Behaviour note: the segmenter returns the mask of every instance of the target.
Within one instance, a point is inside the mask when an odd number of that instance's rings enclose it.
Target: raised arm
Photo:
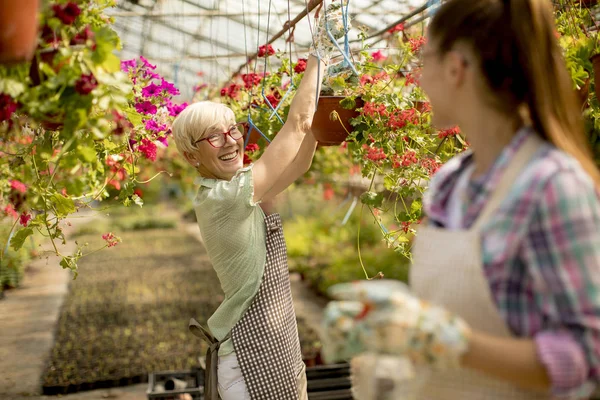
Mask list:
[[[263,198],[263,202],[272,199],[288,187],[310,169],[317,144],[316,140],[310,131],[304,138],[297,155],[293,162],[287,167],[280,177]]]
[[[286,123],[253,167],[254,195],[254,201],[260,201],[271,189],[295,159],[305,137],[310,131],[316,104],[316,94],[320,86],[318,69],[323,73],[326,66],[313,56],[309,56],[307,66],[297,92],[291,104]]]

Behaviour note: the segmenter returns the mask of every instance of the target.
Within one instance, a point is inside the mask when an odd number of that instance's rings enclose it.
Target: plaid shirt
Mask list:
[[[493,217],[482,228],[482,251],[485,273],[497,307],[510,329],[516,336],[534,338],[540,360],[546,367],[552,382],[553,394],[561,398],[587,398],[600,378],[600,201],[594,184],[576,160],[547,143],[541,147],[520,176]],[[463,228],[469,228],[474,223],[516,152],[532,130],[522,128],[485,175],[470,181],[463,207]],[[424,209],[432,224],[444,227],[448,222],[447,204],[459,176],[473,161],[472,153],[467,151],[446,163],[434,176],[424,199]]]

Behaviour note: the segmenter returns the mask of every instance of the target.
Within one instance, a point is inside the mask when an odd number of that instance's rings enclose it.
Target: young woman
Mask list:
[[[327,37],[324,22],[320,22],[313,54],[309,58],[302,81],[291,104],[286,122],[259,160],[243,169],[244,141],[243,125],[236,123],[233,111],[224,105],[211,102],[199,102],[188,107],[175,119],[173,132],[178,150],[200,175],[200,188],[194,201],[197,218],[206,249],[225,294],[225,299],[208,321],[209,332],[192,319],[189,329],[211,342],[209,354],[218,355],[218,364],[209,362],[205,398],[216,400],[215,385],[222,400],[267,399],[307,399],[306,381],[290,288],[286,249],[279,214],[265,215],[258,203],[270,201],[309,169],[317,144],[311,132],[311,125],[320,86],[318,70],[325,71],[325,63],[334,47]],[[340,9],[327,9],[331,32],[338,37],[344,33]],[[214,366],[217,370],[218,384],[214,381]]]
[[[353,330],[365,333],[360,344],[345,352],[354,354],[366,350],[407,355],[417,363],[438,366],[423,390],[420,398],[438,400],[588,398],[598,381],[600,370],[600,203],[598,195],[599,174],[589,152],[573,90],[555,35],[551,2],[544,0],[450,0],[441,7],[429,25],[428,42],[423,53],[422,87],[430,98],[435,125],[442,128],[458,125],[470,143],[472,149],[447,162],[433,178],[423,203],[429,222],[419,230],[413,250],[410,284],[413,295],[450,312],[446,314],[403,293],[384,294],[377,290],[378,283],[350,285],[336,289],[344,299],[370,299],[376,302],[375,311],[355,322]],[[327,321],[335,336],[339,320],[340,303],[333,303]],[[423,324],[423,315],[435,319],[435,324]]]

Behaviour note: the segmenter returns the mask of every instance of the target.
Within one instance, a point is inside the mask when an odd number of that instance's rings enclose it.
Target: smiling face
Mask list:
[[[208,139],[197,142],[195,146],[197,149],[196,158],[199,163],[198,170],[203,177],[230,180],[238,170],[243,167],[243,145],[244,141],[243,136],[236,140],[230,134],[222,135],[226,132],[230,132],[231,128],[236,129],[234,124],[230,122],[221,122],[208,129],[204,136],[198,139]],[[224,138],[225,140],[222,147],[216,147],[212,144]]]
[[[231,129],[236,126],[234,113],[231,109],[222,104],[209,101],[205,101],[192,104],[182,111],[175,120],[172,127],[175,141],[179,152],[203,177],[217,179],[230,180],[239,169],[243,167],[244,148],[243,128],[239,130]]]

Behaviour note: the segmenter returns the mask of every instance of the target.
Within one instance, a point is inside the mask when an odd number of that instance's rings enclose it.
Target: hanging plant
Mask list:
[[[0,177],[0,208],[5,211],[0,214],[0,219],[11,224],[12,235],[9,245],[16,251],[36,231],[48,238],[52,247],[48,252],[59,257],[61,267],[77,271],[77,261],[88,252],[80,244],[72,255],[61,254],[56,242],[67,242],[63,230],[69,216],[81,209],[93,208],[94,203],[114,196],[127,205],[144,203],[135,192],[136,185],[148,180],[140,178],[140,174],[152,172],[151,164],[159,159],[166,145],[172,119],[185,105],[173,105],[170,98],[178,92],[176,88],[153,71],[153,67],[145,59],[126,62],[123,67],[118,57],[113,54],[120,46],[119,38],[110,25],[110,19],[103,14],[105,8],[115,4],[109,1],[97,3],[57,1],[50,4],[41,15],[41,39],[35,53],[32,63],[0,68]],[[118,237],[107,233],[104,237],[108,248],[119,242]]]

